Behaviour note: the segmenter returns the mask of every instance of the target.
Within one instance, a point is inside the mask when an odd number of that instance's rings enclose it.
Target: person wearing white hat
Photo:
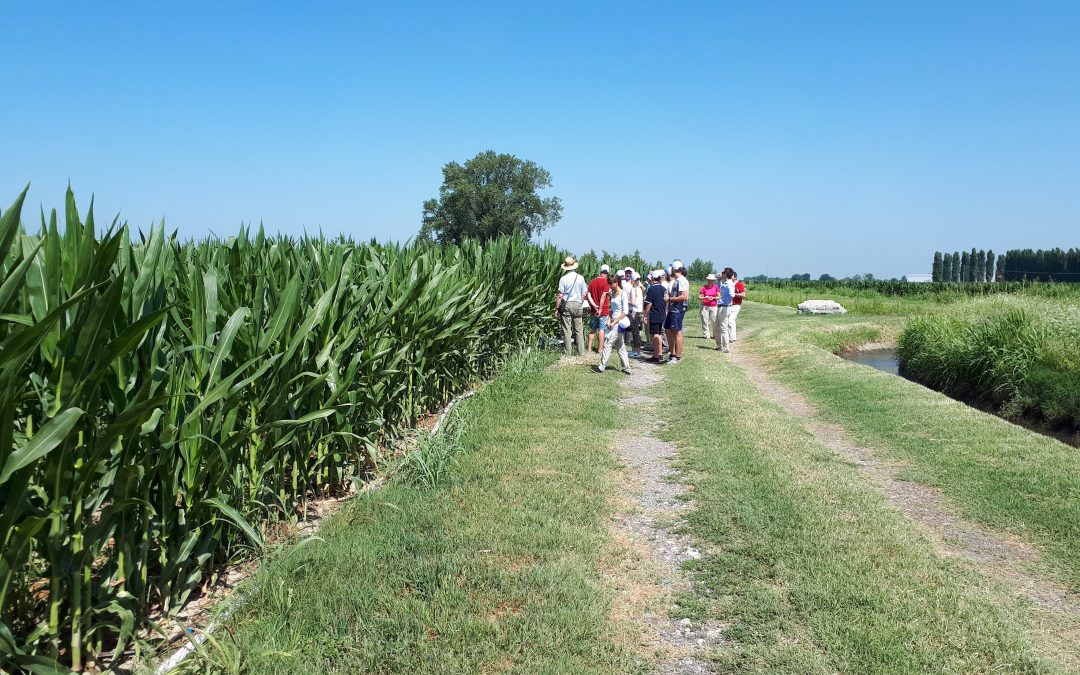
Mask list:
[[[701,315],[702,335],[705,340],[711,339],[712,335],[712,329],[717,320],[719,288],[716,283],[716,274],[708,274],[706,278],[706,283],[699,291],[699,299],[701,303]]]
[[[631,322],[629,330],[631,345],[631,358],[640,358],[643,344],[641,336],[642,316],[644,309],[644,290],[641,284],[640,274],[631,270],[630,287],[628,298]]]
[[[565,273],[559,280],[556,302],[556,316],[560,319],[564,342],[564,350],[567,356],[572,355],[571,342],[573,337],[579,356],[585,354],[585,350],[583,326],[583,306],[588,290],[588,286],[583,276],[577,272],[578,262],[571,256],[567,256],[561,268]]]
[[[689,281],[685,278],[686,270],[681,261],[677,260],[672,263],[672,280],[669,292],[668,311],[664,324],[670,355],[667,363],[672,365],[677,364],[681,361],[683,354],[683,341],[684,319],[689,297]]]
[[[586,298],[591,311],[590,330],[587,340],[587,348],[591,353],[594,335],[598,341],[598,351],[602,353],[604,345],[607,319],[609,315],[610,287],[610,269],[607,264],[603,264],[598,275],[589,282]]]

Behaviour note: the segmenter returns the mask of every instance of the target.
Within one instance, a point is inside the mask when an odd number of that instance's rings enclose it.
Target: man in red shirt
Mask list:
[[[598,337],[598,351],[602,352],[604,348],[606,325],[609,314],[610,288],[609,274],[610,270],[607,264],[601,266],[600,273],[589,283],[587,299],[592,312],[590,323],[590,331],[587,342],[587,350],[591,352],[594,334]]]
[[[730,342],[736,341],[736,318],[741,310],[741,306],[746,293],[746,288],[742,281],[738,279],[737,275],[732,269],[732,274],[735,281],[733,298],[728,317],[729,325],[729,338]]]

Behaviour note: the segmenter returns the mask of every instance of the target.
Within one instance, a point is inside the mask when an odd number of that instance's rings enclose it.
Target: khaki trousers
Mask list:
[[[629,369],[629,358],[625,342],[626,333],[616,329],[607,333],[603,350],[601,356],[599,367],[602,372],[605,368],[613,350],[617,350],[621,365],[623,369]]]
[[[737,317],[741,309],[741,304],[733,304],[729,309],[728,326],[729,324],[729,340],[732,342],[736,341],[737,337],[736,330],[736,323]]]
[[[718,306],[702,306],[701,311],[701,316],[702,334],[704,339],[710,339],[712,336],[712,327],[716,322],[718,311]]]
[[[560,316],[564,342],[564,348],[566,355],[572,355],[571,338],[575,338],[578,354],[584,356],[585,350],[583,328],[583,317],[582,302],[565,302],[561,317]]]
[[[714,325],[714,337],[716,341],[717,348],[723,351],[729,351],[730,347],[729,322],[730,320],[730,306],[720,306],[716,321]]]

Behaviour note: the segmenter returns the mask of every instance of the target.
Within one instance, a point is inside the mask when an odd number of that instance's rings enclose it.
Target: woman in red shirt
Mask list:
[[[716,321],[718,309],[719,286],[715,283],[716,279],[716,274],[709,274],[706,278],[706,283],[699,291],[699,299],[702,305],[701,310],[702,334],[704,339],[711,339],[713,325]]]

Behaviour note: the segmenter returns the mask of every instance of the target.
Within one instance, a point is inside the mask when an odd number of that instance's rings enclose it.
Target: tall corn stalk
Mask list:
[[[303,518],[307,500],[361,478],[377,465],[377,446],[495,369],[502,359],[550,328],[550,290],[558,273],[559,251],[513,239],[451,247],[383,245],[320,237],[286,238],[244,228],[226,240],[181,241],[161,224],[137,238],[116,222],[99,234],[91,205],[83,221],[68,190],[62,234],[56,213],[42,214],[40,232],[29,235],[20,220],[25,190],[0,217],[0,592],[0,669],[64,664],[78,670],[126,647],[152,607],[174,612],[200,587],[211,568],[263,544],[261,524],[270,520]]]

